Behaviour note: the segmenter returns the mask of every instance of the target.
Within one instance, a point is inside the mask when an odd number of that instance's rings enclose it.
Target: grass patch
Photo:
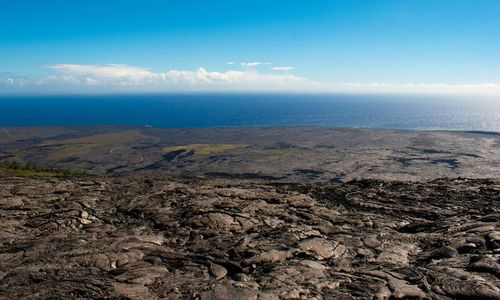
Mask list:
[[[251,154],[247,157],[257,160],[273,158],[280,158],[282,157],[292,155],[290,156],[297,155],[310,153],[314,150],[313,149],[307,148],[282,148],[278,149],[272,148],[271,149],[267,148],[268,149],[262,149],[260,152]]]
[[[34,165],[30,163],[20,163],[16,161],[7,161],[5,162],[0,162],[0,173],[7,174],[15,176],[24,177],[67,177],[82,176],[86,176],[91,175],[85,172],[81,171],[66,170],[62,169],[45,168]]]
[[[163,148],[164,153],[168,153],[181,150],[192,151],[194,152],[194,155],[203,156],[219,153],[231,150],[242,149],[250,146],[246,144],[191,144],[189,145],[170,146]]]
[[[93,144],[69,144],[65,145],[57,145],[49,152],[47,156],[47,160],[53,161],[57,161],[65,159],[73,156],[80,157],[90,152],[90,151],[97,146]]]
[[[135,130],[128,130],[130,131],[125,131],[113,133],[96,134],[79,138],[68,139],[64,140],[48,140],[39,144],[39,146],[54,146],[54,149],[50,151],[47,157],[48,160],[55,161],[62,160],[73,156],[80,157],[90,152],[94,149],[109,146],[125,144],[125,143],[136,140],[143,137],[142,132]]]

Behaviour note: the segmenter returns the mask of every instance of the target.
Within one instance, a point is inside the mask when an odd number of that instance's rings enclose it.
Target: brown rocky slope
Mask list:
[[[121,177],[29,178],[0,175],[0,298],[24,298],[245,299],[500,299],[500,184],[491,180],[445,179],[422,183],[389,182],[366,180],[338,183],[293,184],[235,180],[193,179],[175,179],[155,176],[140,177],[131,175]]]

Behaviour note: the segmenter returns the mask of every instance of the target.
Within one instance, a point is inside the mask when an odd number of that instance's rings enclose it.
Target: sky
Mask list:
[[[84,93],[200,91],[360,92],[459,93],[500,93],[500,1],[496,0],[260,0],[178,0],[106,0],[24,0],[14,1],[0,0],[0,94],[19,93]]]

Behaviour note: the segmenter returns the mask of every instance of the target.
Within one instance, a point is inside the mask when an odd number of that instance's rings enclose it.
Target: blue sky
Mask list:
[[[21,1],[3,1],[0,14],[0,92],[95,92],[203,90],[358,91],[386,90],[431,91],[500,91],[500,0],[356,0],[348,1],[324,0],[250,1],[227,0],[221,1],[97,0],[25,0]]]

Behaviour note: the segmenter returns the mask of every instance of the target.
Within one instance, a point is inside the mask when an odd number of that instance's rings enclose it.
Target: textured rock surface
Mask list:
[[[143,299],[264,299],[500,299],[500,204],[500,184],[490,180],[441,180],[424,183],[404,183],[367,180],[341,183],[300,185],[228,180],[189,179],[184,180],[156,177],[99,177],[64,179],[33,179],[1,176],[0,184],[0,298],[120,298]]]

